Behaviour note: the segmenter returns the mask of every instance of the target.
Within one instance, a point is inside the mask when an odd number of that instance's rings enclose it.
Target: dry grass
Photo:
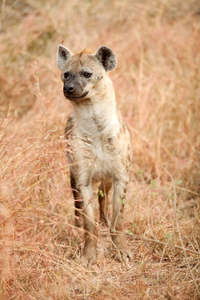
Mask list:
[[[199,180],[200,156],[200,1],[159,1],[105,0],[101,1],[59,0],[44,1],[23,0],[15,1],[3,0],[0,5],[0,51],[1,55],[0,78],[0,220],[0,299],[178,299],[200,299],[200,185]],[[88,47],[95,49],[102,44],[112,47],[118,58],[118,67],[111,75],[116,89],[117,101],[130,127],[134,148],[134,157],[131,180],[126,201],[125,222],[125,233],[127,237],[127,245],[133,254],[133,260],[128,264],[121,264],[111,259],[109,232],[99,226],[98,261],[87,269],[81,263],[80,255],[83,244],[83,232],[73,227],[73,201],[70,189],[63,134],[66,119],[71,109],[70,104],[63,98],[60,73],[57,69],[55,59],[58,44],[63,41],[73,52]]]

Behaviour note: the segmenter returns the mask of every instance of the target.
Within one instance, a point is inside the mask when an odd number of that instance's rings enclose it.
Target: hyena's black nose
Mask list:
[[[71,93],[74,92],[75,88],[76,87],[74,83],[68,83],[66,84],[65,85],[65,89],[69,92]]]

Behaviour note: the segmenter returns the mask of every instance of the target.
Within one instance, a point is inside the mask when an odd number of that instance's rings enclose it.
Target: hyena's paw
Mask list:
[[[132,253],[128,250],[126,248],[125,240],[122,234],[117,233],[113,233],[111,230],[111,235],[113,244],[113,248],[112,257],[117,260],[121,262],[125,261],[126,262],[130,261],[132,258]]]
[[[132,260],[132,253],[130,251],[126,250],[120,250],[116,248],[113,250],[112,257],[112,258],[120,262],[130,262],[128,261]]]
[[[90,264],[92,264],[96,261],[97,255],[97,250],[96,243],[90,243],[85,245],[83,251],[83,255],[82,260],[84,265],[86,266]]]

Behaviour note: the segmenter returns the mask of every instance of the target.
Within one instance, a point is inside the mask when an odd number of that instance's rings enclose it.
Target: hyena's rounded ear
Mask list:
[[[117,59],[113,51],[109,48],[105,46],[101,46],[97,51],[95,54],[95,57],[100,61],[104,68],[105,68],[106,72],[108,72],[112,70],[116,67],[117,61]]]
[[[72,56],[72,52],[64,46],[63,45],[59,45],[57,55],[57,65],[60,70],[63,71],[63,70],[68,59]]]

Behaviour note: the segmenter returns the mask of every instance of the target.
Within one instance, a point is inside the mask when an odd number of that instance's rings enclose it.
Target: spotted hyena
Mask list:
[[[124,238],[122,234],[123,228],[123,213],[125,200],[126,188],[129,181],[129,172],[131,161],[131,149],[130,136],[127,126],[116,105],[115,94],[112,82],[107,73],[116,67],[116,57],[112,50],[106,46],[102,46],[94,53],[86,49],[79,53],[74,54],[68,49],[61,44],[58,49],[57,60],[58,68],[62,71],[63,91],[65,96],[72,104],[73,110],[68,120],[65,131],[68,145],[68,150],[67,154],[70,167],[71,185],[75,201],[75,218],[76,226],[80,226],[82,217],[85,231],[85,242],[83,252],[83,258],[87,263],[96,261],[97,247],[97,241],[94,214],[93,183],[100,181],[99,192],[100,222],[108,225],[107,214],[107,198],[109,191],[113,184],[113,199],[112,218],[110,226],[112,239],[117,257],[121,260],[130,258],[130,255],[125,251]]]

